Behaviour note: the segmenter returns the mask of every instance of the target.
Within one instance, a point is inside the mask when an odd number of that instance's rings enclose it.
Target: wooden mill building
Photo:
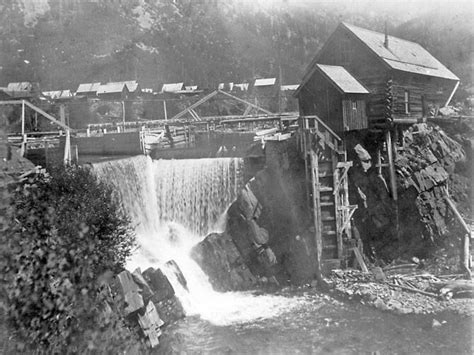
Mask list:
[[[295,94],[298,98],[302,115],[311,115],[316,114],[321,117],[326,114],[324,105],[315,105],[321,98],[321,91],[327,90],[325,95],[329,101],[334,101],[337,93],[326,86],[326,81],[335,79],[336,71],[343,73],[342,69],[330,69],[334,76],[328,75],[325,65],[336,66],[344,69],[370,93],[366,98],[365,109],[369,127],[383,127],[387,122],[404,123],[412,123],[417,119],[427,116],[431,109],[435,111],[449,103],[459,84],[459,78],[455,75],[421,46],[416,43],[344,23],[341,23],[327,41],[308,67],[300,86]],[[336,119],[333,115],[327,121],[330,126],[335,126],[330,121]],[[343,131],[353,129],[350,125],[343,125]],[[365,110],[360,106],[355,106],[356,111]]]
[[[373,133],[377,135],[377,140],[371,139],[373,157],[378,156],[377,166],[381,175],[381,165],[388,166],[390,181],[390,193],[393,199],[397,200],[396,182],[393,157],[396,152],[396,137],[392,138],[401,125],[416,123],[449,103],[459,84],[459,79],[419,44],[347,24],[341,23],[309,65],[302,81],[295,93],[299,103],[300,114],[298,139],[299,149],[305,162],[306,183],[309,206],[313,212],[315,245],[317,254],[317,274],[343,265],[353,251],[363,270],[365,266],[357,243],[352,236],[351,218],[358,206],[349,204],[348,172],[353,163],[349,159],[355,145]],[[387,165],[381,163],[381,156],[386,157]],[[381,144],[383,138],[386,145]]]

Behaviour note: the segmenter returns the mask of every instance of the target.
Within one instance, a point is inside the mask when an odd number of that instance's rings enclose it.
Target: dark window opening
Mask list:
[[[405,114],[409,114],[410,112],[410,94],[408,90],[405,90],[404,95],[404,102]]]

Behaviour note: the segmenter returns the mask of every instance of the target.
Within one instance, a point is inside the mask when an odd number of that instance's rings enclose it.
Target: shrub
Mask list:
[[[12,220],[10,228],[0,239],[2,248],[0,257],[8,303],[8,319],[18,335],[26,344],[47,352],[67,353],[93,349],[106,336],[110,340],[110,328],[116,329],[121,338],[119,343],[124,341],[123,326],[119,317],[109,316],[105,321],[102,316],[106,298],[103,292],[98,292],[99,280],[105,275],[121,270],[134,245],[135,237],[127,217],[114,197],[112,188],[96,179],[90,170],[74,166],[53,168],[49,174],[38,174],[16,185],[12,195]]]

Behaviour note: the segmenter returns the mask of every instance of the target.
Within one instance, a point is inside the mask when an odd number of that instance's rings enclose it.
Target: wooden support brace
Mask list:
[[[361,268],[362,272],[367,273],[369,272],[367,267],[363,259],[363,257],[358,247],[355,247],[352,249],[355,255],[356,259],[358,263]]]

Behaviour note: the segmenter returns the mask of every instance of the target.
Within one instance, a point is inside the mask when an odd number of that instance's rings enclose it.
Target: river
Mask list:
[[[139,248],[128,262],[127,269],[161,267],[170,280],[185,310],[186,318],[164,329],[159,348],[153,351],[157,354],[359,354],[472,354],[472,319],[448,314],[432,316],[393,315],[353,302],[341,302],[328,295],[320,294],[310,288],[287,288],[276,293],[238,292],[217,293],[213,290],[204,273],[189,256],[191,248],[209,232],[223,230],[225,223],[225,210],[236,197],[242,183],[241,179],[242,161],[236,158],[154,161],[147,157],[143,156],[93,164],[98,176],[114,186],[135,227]],[[187,280],[188,291],[177,281],[173,270],[168,270],[163,264],[171,258],[177,262]],[[434,318],[439,322],[440,326],[432,327]]]
[[[457,316],[451,314],[427,315],[395,315],[377,310],[355,302],[341,302],[331,297],[304,290],[293,290],[282,293],[291,298],[302,299],[306,301],[299,306],[277,316],[265,319],[256,318],[252,321],[225,325],[215,325],[196,316],[189,317],[166,329],[161,339],[162,344],[156,354],[308,354],[472,354],[474,349],[472,342],[472,318]],[[432,327],[433,319],[438,320],[442,325],[438,327]]]

